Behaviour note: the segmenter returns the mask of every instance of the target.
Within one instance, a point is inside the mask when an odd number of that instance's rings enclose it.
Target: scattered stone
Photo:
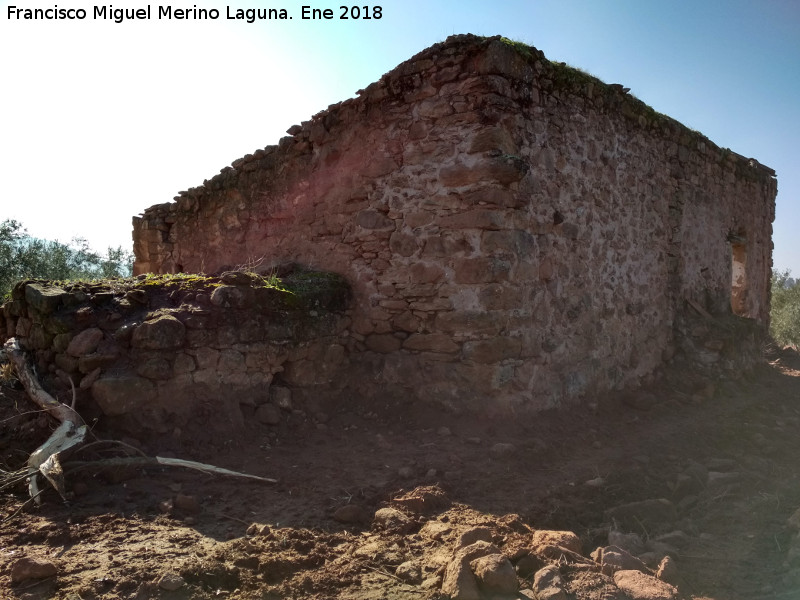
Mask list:
[[[678,530],[670,532],[661,535],[656,538],[656,541],[662,542],[676,548],[683,547],[690,542],[690,537],[682,531]]]
[[[253,523],[246,529],[246,535],[254,537],[259,536],[268,536],[271,532],[271,528],[265,524]]]
[[[472,572],[470,564],[475,559],[492,554],[500,554],[500,550],[493,544],[483,541],[479,541],[457,551],[454,558],[446,567],[441,590],[444,595],[449,596],[451,600],[480,600],[481,596],[476,578]]]
[[[373,525],[378,528],[389,530],[408,530],[413,524],[412,519],[401,511],[394,508],[387,507],[377,510],[374,516]]]
[[[548,565],[535,573],[532,586],[535,597],[539,600],[568,600],[564,588],[564,583],[559,570],[555,565]]]
[[[518,587],[517,577],[513,566],[509,560],[501,554],[491,554],[471,561],[470,567],[478,583],[479,590],[488,595],[495,594],[511,594],[517,591]]]
[[[416,585],[422,582],[422,570],[420,565],[415,561],[407,561],[398,565],[395,574],[400,580],[413,585]]]
[[[518,559],[515,564],[515,568],[518,576],[524,579],[528,579],[543,566],[543,561],[535,555],[531,554],[526,554]]]
[[[543,530],[538,530],[533,533],[532,542],[532,547],[547,546],[557,546],[578,554],[582,553],[582,544],[579,538],[575,533],[567,531]]]
[[[437,430],[437,434],[442,437],[447,437],[451,435],[451,431],[448,427],[444,426],[442,426]]]
[[[634,533],[625,533],[615,530],[611,530],[608,535],[608,540],[609,546],[615,546],[623,549],[633,555],[638,555],[645,551],[645,545],[640,536]]]
[[[478,586],[477,580],[471,570],[468,562],[461,560],[454,560],[446,567],[441,589],[441,593],[452,600],[480,600],[480,592]]]
[[[363,507],[353,504],[347,504],[337,509],[333,514],[333,519],[339,523],[348,524],[362,523],[368,521],[369,516],[367,512]]]
[[[201,506],[195,496],[178,493],[173,500],[173,507],[183,512],[195,514],[201,512]]]
[[[443,490],[437,486],[420,486],[405,494],[393,499],[394,503],[412,512],[422,514],[446,508],[451,504]]]
[[[623,549],[616,546],[608,546],[593,553],[593,559],[601,564],[601,569],[604,574],[611,576],[617,571],[624,570],[636,570],[642,572],[648,572],[647,566],[638,558],[632,555]]]
[[[677,589],[671,585],[652,576],[648,575],[636,570],[622,570],[617,572],[613,575],[615,584],[633,600],[672,600],[677,598]]]
[[[487,527],[474,527],[461,534],[456,545],[457,550],[471,545],[479,541],[490,543],[492,542],[492,531]]]
[[[167,591],[174,591],[182,587],[185,583],[184,579],[176,573],[172,572],[167,572],[158,580],[158,587]]]
[[[42,579],[52,577],[56,575],[58,570],[54,562],[44,559],[30,557],[23,557],[14,562],[11,567],[11,584],[15,585],[31,579]]]
[[[451,525],[437,521],[427,521],[420,531],[421,536],[440,543],[446,535],[450,533],[453,529]]]

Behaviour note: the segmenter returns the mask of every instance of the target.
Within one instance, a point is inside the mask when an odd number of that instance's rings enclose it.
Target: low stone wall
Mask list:
[[[0,317],[0,338],[16,337],[24,350],[28,351],[44,386],[63,402],[70,402],[72,384],[77,389],[77,408],[87,421],[100,417],[119,430],[166,432],[193,426],[209,433],[235,430],[243,425],[242,404],[262,422],[278,422],[281,409],[291,410],[291,391],[328,384],[347,361],[349,286],[337,275],[298,270],[279,282],[243,272],[227,272],[218,277],[192,276],[142,277],[96,283],[21,282],[14,288],[11,301],[3,305]]]

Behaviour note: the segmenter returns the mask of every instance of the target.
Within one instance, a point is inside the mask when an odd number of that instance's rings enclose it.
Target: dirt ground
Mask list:
[[[228,440],[181,440],[179,435],[155,440],[123,440],[149,453],[189,458],[279,480],[273,485],[174,469],[125,469],[67,474],[69,503],[48,491],[41,507],[20,508],[27,497],[23,485],[0,493],[0,597],[12,599],[108,600],[117,599],[440,599],[458,549],[478,539],[494,546],[513,567],[518,591],[495,597],[599,600],[672,597],[718,600],[800,598],[800,542],[796,541],[800,503],[800,357],[785,350],[737,381],[693,387],[674,375],[649,391],[533,417],[480,418],[425,409],[377,407],[336,411],[315,421],[296,405],[276,427],[253,423],[240,435]],[[48,417],[34,412],[23,391],[6,386],[0,390],[0,459],[7,469],[18,468],[55,425]],[[595,548],[616,545],[644,562],[639,571],[653,576],[661,563],[663,579],[677,585],[678,593],[645,596],[615,584],[614,568],[590,557]],[[38,578],[17,574],[12,585],[12,567],[28,557],[45,565]],[[576,548],[563,533],[555,545],[535,536],[542,530],[567,530],[579,536]],[[551,586],[547,588],[541,574],[550,565]],[[96,445],[93,456],[111,455]]]

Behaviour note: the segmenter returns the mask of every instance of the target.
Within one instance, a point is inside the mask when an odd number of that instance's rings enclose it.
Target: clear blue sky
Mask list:
[[[8,18],[8,8],[53,8],[54,1],[3,0],[0,18],[0,219],[18,218],[33,235],[66,241],[75,236],[86,237],[95,248],[130,244],[131,217],[153,204],[170,201],[178,191],[198,185],[244,154],[276,142],[290,127],[332,104],[350,97],[407,58],[454,33],[499,34],[534,45],[550,58],[583,68],[609,83],[622,83],[644,102],[708,136],[715,143],[757,160],[777,170],[779,193],[774,239],[776,267],[800,273],[800,167],[796,148],[800,135],[800,2],[796,0],[588,0],[459,0],[383,0],[381,20],[339,21],[340,3],[285,0],[272,2],[196,2],[200,8],[217,7],[221,14],[217,21],[169,21],[156,19],[158,4],[151,4],[152,19],[119,23],[92,19],[92,3],[59,0],[58,8],[85,8],[86,20],[28,21]],[[249,23],[226,19],[226,8],[285,8],[293,20]],[[332,9],[337,19],[313,22],[300,19],[301,5]],[[142,2],[113,2],[115,8],[148,6]]]

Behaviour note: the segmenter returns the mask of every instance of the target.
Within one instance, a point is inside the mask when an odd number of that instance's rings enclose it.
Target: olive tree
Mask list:
[[[17,220],[8,219],[0,223],[0,297],[6,296],[17,281],[28,278],[39,278],[55,280],[92,279],[130,276],[132,269],[132,254],[121,247],[109,248],[105,256],[93,251],[85,239],[76,237],[69,244],[32,237]]]

